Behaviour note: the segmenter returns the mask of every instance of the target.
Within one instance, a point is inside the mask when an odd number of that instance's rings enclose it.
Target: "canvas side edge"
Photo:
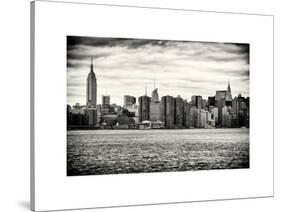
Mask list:
[[[30,209],[34,211],[35,211],[35,122],[34,115],[35,103],[34,98],[35,90],[34,92],[35,84],[35,32],[35,1],[31,1],[33,2],[30,2]]]

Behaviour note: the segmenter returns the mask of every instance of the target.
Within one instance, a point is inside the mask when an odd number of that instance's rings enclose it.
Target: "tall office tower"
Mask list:
[[[150,106],[150,121],[160,121],[161,119],[161,103],[159,101],[158,89],[157,88],[152,91],[152,96]]]
[[[97,103],[97,86],[96,77],[93,68],[93,60],[91,56],[91,60],[90,73],[88,74],[87,81],[86,101],[86,107],[89,108],[95,108]]]
[[[184,106],[183,108],[184,104],[183,100],[179,95],[177,98],[176,96],[174,103],[175,101],[175,112],[174,116],[175,114],[174,120],[175,126],[181,128],[179,127],[183,127],[183,112]]]
[[[200,120],[199,127],[201,128],[205,128],[206,127],[207,117],[206,111],[204,109],[200,109],[199,111],[200,115]]]
[[[197,126],[197,122],[198,116],[197,112],[198,108],[197,110],[196,106],[191,106],[190,111],[190,127],[196,128]]]
[[[136,98],[133,96],[128,95],[124,95],[124,107],[127,108],[128,106],[132,106],[133,105],[136,103]]]
[[[221,126],[222,126],[222,122],[223,112],[222,108],[225,106],[226,106],[226,102],[224,98],[219,99],[216,103],[216,107],[218,107],[218,125]]]
[[[152,93],[152,97],[151,101],[154,102],[159,102],[158,88],[157,88],[153,90]]]
[[[105,105],[110,105],[110,96],[108,95],[102,95],[102,103],[103,107]]]
[[[174,114],[175,108],[174,110],[175,101],[173,97],[171,96],[163,96],[161,99],[161,121],[165,123],[165,127],[170,128],[174,128]]]
[[[139,97],[138,100],[139,105],[138,109],[138,113],[139,121],[140,122],[148,120],[150,120],[150,106],[151,98],[146,95]]]
[[[191,102],[192,106],[198,107],[196,108],[198,109],[202,109],[202,96],[198,96],[194,95],[191,97]]]
[[[183,126],[187,128],[191,127],[190,126],[190,104],[185,100],[183,103]]]
[[[215,96],[209,96],[208,99],[208,106],[210,109],[210,106],[215,106]]]

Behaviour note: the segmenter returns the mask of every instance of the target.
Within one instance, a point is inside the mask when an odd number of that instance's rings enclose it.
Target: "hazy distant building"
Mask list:
[[[174,98],[171,96],[163,96],[161,99],[161,121],[164,122],[165,127],[170,128],[174,128],[174,119],[175,105],[174,101],[175,102]]]
[[[191,97],[191,105],[197,107],[197,109],[202,109],[202,96],[198,96],[194,95]]]
[[[87,78],[86,95],[86,107],[89,108],[95,108],[97,103],[97,85],[96,78],[95,74],[93,70],[93,63],[92,58],[91,56],[91,60],[90,73],[89,73]]]
[[[110,103],[110,96],[108,95],[102,95],[102,105],[105,106],[103,105],[108,105],[109,107]]]
[[[128,95],[124,95],[124,106],[125,108],[132,105],[136,104],[136,98],[133,96]]]
[[[154,102],[159,102],[158,88],[157,90],[157,88],[153,90],[152,93],[151,101]]]
[[[139,122],[146,121],[146,120],[150,120],[150,106],[151,98],[146,95],[144,96],[142,96],[138,98],[139,107],[138,108],[138,112]]]
[[[177,98],[176,96],[174,103],[175,101],[175,113],[174,111],[175,115],[174,119],[175,127],[181,128],[182,126],[183,128],[183,120],[184,104],[183,100],[179,95]]]
[[[154,122],[156,121],[160,121],[161,119],[161,103],[159,101],[158,89],[157,88],[152,91],[152,95],[150,105],[150,121]]]
[[[226,99],[226,97],[227,91],[225,90],[218,90],[220,91],[216,91],[215,100],[216,102],[222,99]]]

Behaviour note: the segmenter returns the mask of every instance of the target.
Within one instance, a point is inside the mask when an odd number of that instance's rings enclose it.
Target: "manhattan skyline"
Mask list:
[[[213,96],[216,90],[224,90],[229,80],[232,87],[232,94],[236,96],[239,92],[244,96],[249,96],[249,44],[244,44],[199,42],[132,39],[100,38],[96,38],[68,36],[67,41],[67,103],[73,105],[78,102],[85,105],[86,93],[86,82],[91,63],[91,55],[93,58],[93,65],[97,80],[97,103],[100,104],[102,95],[110,95],[111,102],[119,105],[123,105],[123,99],[124,95],[130,95],[138,97],[145,94],[145,86],[149,97],[154,87],[154,79],[159,92],[160,96],[170,95],[175,96],[179,95],[183,98],[189,101],[192,95],[201,95],[205,100],[209,96]]]

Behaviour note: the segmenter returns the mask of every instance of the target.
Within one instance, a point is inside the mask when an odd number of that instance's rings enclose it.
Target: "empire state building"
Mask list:
[[[91,60],[90,73],[88,74],[87,81],[87,89],[86,94],[87,98],[87,102],[86,104],[87,108],[96,108],[97,100],[97,86],[96,77],[93,68],[93,59],[91,56]]]

